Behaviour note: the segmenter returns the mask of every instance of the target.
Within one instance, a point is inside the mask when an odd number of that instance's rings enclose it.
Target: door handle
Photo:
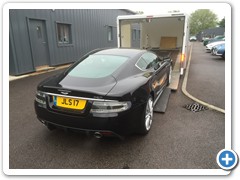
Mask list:
[[[46,42],[41,42],[44,44],[46,44]]]

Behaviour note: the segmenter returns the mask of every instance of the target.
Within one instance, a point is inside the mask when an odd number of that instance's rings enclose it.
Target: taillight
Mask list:
[[[185,54],[181,54],[181,61],[182,63],[185,59]]]

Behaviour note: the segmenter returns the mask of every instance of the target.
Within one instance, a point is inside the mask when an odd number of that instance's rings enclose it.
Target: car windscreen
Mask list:
[[[112,74],[115,71],[124,63],[128,60],[129,57],[112,55],[98,55],[94,54],[96,55],[91,55],[82,61],[71,70],[68,74],[68,76],[76,77],[89,78],[100,78],[105,77]]]

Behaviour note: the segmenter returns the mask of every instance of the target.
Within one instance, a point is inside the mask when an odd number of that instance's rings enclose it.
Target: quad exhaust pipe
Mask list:
[[[102,138],[103,135],[99,132],[95,132],[94,135],[94,137],[98,139]]]

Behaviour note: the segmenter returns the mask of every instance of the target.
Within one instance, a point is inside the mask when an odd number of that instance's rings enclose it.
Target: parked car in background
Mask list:
[[[196,36],[191,36],[189,40],[192,42],[193,41],[197,41],[197,40]]]
[[[204,47],[205,46],[210,43],[218,41],[225,40],[225,36],[221,35],[220,36],[216,36],[216,37],[209,39],[205,39],[203,42]]]
[[[98,50],[91,52],[75,63],[65,71],[59,75],[54,76],[45,80],[38,85],[35,102],[35,110],[39,120],[50,129],[58,127],[66,129],[71,129],[83,131],[89,134],[94,134],[98,139],[102,136],[116,136],[121,137],[131,133],[147,134],[151,127],[153,119],[153,108],[162,93],[171,80],[172,63],[170,58],[162,59],[152,52],[147,50],[114,48],[110,49]]]
[[[224,38],[218,39],[212,39],[208,41],[208,44],[215,42],[221,41],[225,41],[225,36]]]
[[[226,42],[224,41],[216,41],[218,42],[213,42],[209,44],[206,45],[206,48],[207,52],[211,52],[212,48],[217,45],[224,43]]]
[[[211,53],[212,51],[212,55],[221,56],[223,58],[225,58],[225,43],[221,43],[223,44],[219,44],[213,47]]]
[[[202,41],[201,39],[202,42],[211,38],[207,37],[202,37]]]

